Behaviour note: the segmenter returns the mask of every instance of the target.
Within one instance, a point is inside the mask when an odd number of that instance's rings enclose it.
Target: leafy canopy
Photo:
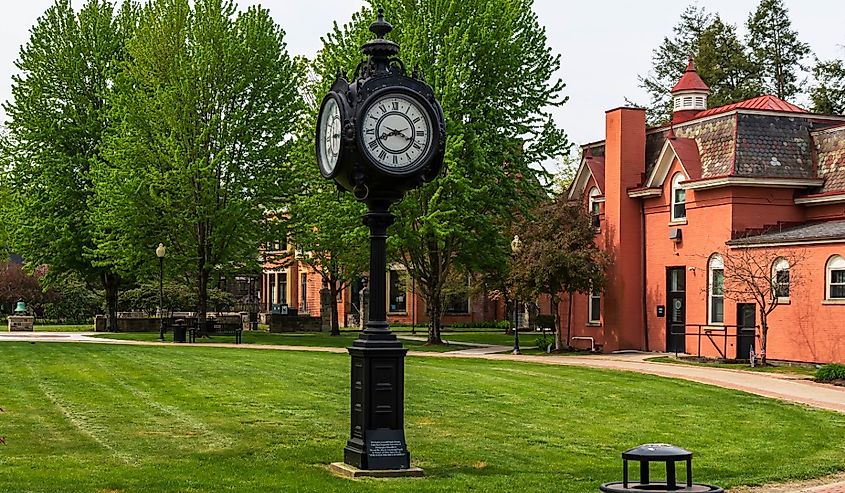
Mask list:
[[[286,53],[282,31],[265,8],[252,7],[242,12],[229,0],[160,0],[146,4],[135,36],[126,44],[130,57],[116,81],[116,94],[110,117],[119,124],[103,143],[103,157],[95,167],[96,241],[99,258],[131,273],[157,268],[153,252],[159,241],[167,246],[167,267],[193,280],[199,295],[199,312],[203,312],[209,277],[257,269],[259,246],[278,237],[278,222],[266,220],[269,212],[281,210],[290,191],[288,158],[289,136],[301,114],[302,104],[298,89],[303,78],[301,66]]]

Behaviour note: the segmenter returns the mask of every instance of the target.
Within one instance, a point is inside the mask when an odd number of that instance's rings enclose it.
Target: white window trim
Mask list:
[[[587,325],[601,325],[601,308],[599,309],[599,313],[593,313],[593,302],[594,298],[598,298],[601,307],[601,294],[599,291],[598,293],[591,291],[587,297],[588,304],[587,308],[588,316]]]
[[[779,257],[773,262],[772,273],[772,283],[774,290],[773,294],[775,297],[776,304],[790,304],[790,296],[778,296],[778,292],[781,284],[778,281],[778,272],[786,271],[789,275],[790,267],[788,260],[783,257]],[[786,287],[791,295],[791,278],[786,283]]]
[[[720,326],[724,324],[724,264],[722,258],[719,254],[713,254],[708,261],[707,310],[707,317],[708,325]],[[722,320],[717,322],[713,320],[713,302],[714,298],[713,289],[713,274],[715,270],[722,270],[723,288],[723,294],[720,296],[722,300]]]
[[[602,202],[598,198],[601,194],[600,190],[596,187],[592,187],[589,193],[589,210],[591,218],[591,222],[593,221],[593,217],[595,216],[599,218],[599,226],[593,228],[596,232],[600,232],[601,228],[601,215],[600,204],[598,213],[594,215],[593,206]]]
[[[674,224],[685,224],[687,220],[686,209],[686,197],[684,198],[685,214],[683,217],[675,217],[675,206],[681,203],[676,201],[676,191],[683,188],[679,185],[685,178],[682,173],[679,172],[674,174],[671,181],[670,190],[670,221]]]
[[[845,270],[845,258],[839,255],[834,255],[830,257],[826,263],[825,276],[825,301],[845,301],[845,298],[835,297],[831,297],[831,288],[834,284],[832,282],[832,271]],[[845,283],[837,283],[834,285],[845,285]]]

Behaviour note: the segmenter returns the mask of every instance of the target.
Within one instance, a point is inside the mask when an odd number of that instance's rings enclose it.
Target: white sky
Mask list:
[[[535,8],[541,23],[546,26],[550,47],[562,56],[562,67],[559,75],[567,85],[565,92],[571,100],[555,112],[556,120],[567,132],[572,142],[579,144],[604,138],[604,111],[626,104],[625,98],[645,103],[648,99],[637,86],[637,74],[644,74],[650,69],[652,51],[671,31],[688,2],[673,0],[650,0],[643,2],[624,0],[569,1],[565,0],[535,0]],[[321,46],[320,37],[329,30],[334,20],[343,25],[364,4],[362,0],[311,0],[306,2],[287,0],[239,0],[240,7],[259,3],[268,8],[287,34],[286,38],[290,54],[312,56]],[[794,27],[821,59],[845,57],[845,3],[841,0],[786,0]],[[0,100],[9,100],[12,75],[19,48],[28,39],[29,29],[41,13],[52,4],[52,0],[0,0],[3,10],[0,20]],[[724,21],[738,26],[740,33],[744,35],[744,21],[760,0],[709,0],[696,2],[711,11],[720,13]],[[72,0],[75,7],[81,6],[84,0]],[[0,109],[0,119],[5,120],[5,114]]]

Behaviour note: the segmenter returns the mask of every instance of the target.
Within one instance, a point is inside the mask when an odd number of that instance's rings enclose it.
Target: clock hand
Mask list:
[[[398,135],[402,137],[407,141],[413,140],[412,138],[405,135],[405,131],[411,129],[405,129],[401,130],[395,129],[385,126],[389,131],[390,129],[390,134],[387,136],[394,135]]]

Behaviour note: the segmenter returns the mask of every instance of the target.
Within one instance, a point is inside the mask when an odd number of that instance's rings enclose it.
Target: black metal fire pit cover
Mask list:
[[[639,461],[646,460],[650,462],[663,461],[684,461],[692,458],[692,452],[679,447],[668,444],[645,444],[627,450],[622,453],[622,458],[626,460],[632,460]]]

